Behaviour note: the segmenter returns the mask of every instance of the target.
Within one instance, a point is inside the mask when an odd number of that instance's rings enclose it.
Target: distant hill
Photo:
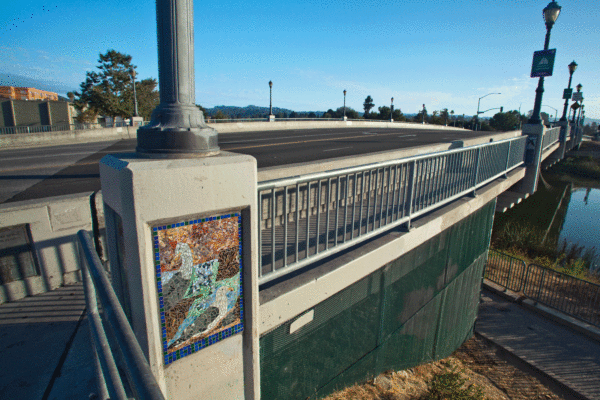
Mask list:
[[[230,118],[258,118],[267,117],[269,113],[269,107],[262,107],[251,105],[244,107],[230,106],[226,106],[216,106],[212,108],[207,108],[206,113],[209,117],[213,117],[220,111]],[[294,111],[289,109],[273,107],[273,115],[284,114],[285,117],[289,117]],[[311,111],[295,111],[295,113],[299,115],[299,117],[308,115]],[[312,112],[318,117],[325,113],[322,111],[314,111]]]

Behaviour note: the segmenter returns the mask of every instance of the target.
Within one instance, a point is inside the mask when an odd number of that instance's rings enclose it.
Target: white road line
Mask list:
[[[398,137],[413,137],[417,135],[415,134],[411,134],[407,135],[398,135]]]
[[[352,146],[349,146],[347,147],[332,149],[323,150],[323,152],[326,152],[340,150],[345,149],[352,148]]]
[[[243,140],[223,141],[219,140],[219,144],[234,144],[249,143],[263,141],[268,141],[288,139],[294,138],[313,137],[327,136],[334,135],[340,135],[344,134],[345,135],[350,134],[350,132],[336,132],[334,133],[327,133],[327,135],[320,134],[308,135],[284,136],[272,138],[267,138],[253,139]]]

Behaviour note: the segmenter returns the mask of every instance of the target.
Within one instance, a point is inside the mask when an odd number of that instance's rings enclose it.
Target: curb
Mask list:
[[[552,321],[569,328],[595,341],[600,342],[600,329],[592,325],[565,314],[559,311],[538,303],[522,295],[504,288],[486,279],[482,283],[483,288],[506,299],[519,305],[528,310],[539,314]]]

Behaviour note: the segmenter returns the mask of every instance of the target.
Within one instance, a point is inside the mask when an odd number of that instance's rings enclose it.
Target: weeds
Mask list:
[[[452,369],[436,374],[427,382],[428,390],[419,400],[485,400],[482,389],[472,384],[467,384],[467,378],[463,377],[462,371],[458,371],[454,366]]]
[[[595,283],[600,283],[600,277],[597,272],[592,272],[591,269],[597,256],[595,248],[587,248],[574,244],[570,244],[565,240],[558,245],[550,241],[544,241],[544,231],[538,228],[515,222],[507,222],[499,231],[495,232],[492,242],[493,248],[509,254],[528,263],[532,263],[567,274],[574,277]]]

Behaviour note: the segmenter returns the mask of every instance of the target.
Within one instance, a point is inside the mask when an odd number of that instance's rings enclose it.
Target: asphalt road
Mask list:
[[[443,143],[490,134],[480,132],[377,128],[338,128],[334,129],[308,129],[233,133],[220,134],[219,143],[222,150],[248,154],[255,157],[260,168],[370,153],[394,149],[421,146],[436,143]],[[135,151],[136,139],[110,142],[79,144],[0,151],[0,203],[11,202],[68,194],[100,190],[98,161],[107,154],[127,153]]]

